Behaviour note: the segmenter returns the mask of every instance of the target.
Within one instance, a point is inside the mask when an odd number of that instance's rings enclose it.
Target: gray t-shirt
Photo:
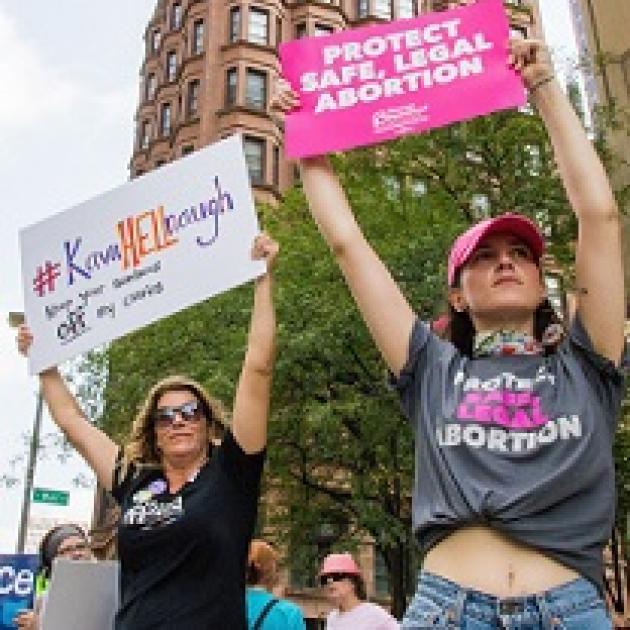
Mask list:
[[[485,524],[524,544],[529,545],[580,573],[602,589],[602,550],[612,530],[615,505],[614,467],[612,445],[622,397],[623,378],[620,370],[596,352],[577,317],[567,337],[552,356],[508,356],[471,359],[459,353],[451,343],[436,337],[423,322],[416,321],[411,336],[408,362],[394,384],[400,393],[402,406],[416,434],[416,466],[413,503],[413,527],[424,552],[464,525]]]

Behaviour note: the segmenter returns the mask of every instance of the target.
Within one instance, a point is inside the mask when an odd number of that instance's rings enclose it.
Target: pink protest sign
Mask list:
[[[287,116],[285,127],[286,154],[290,157],[299,158],[372,144],[524,104],[526,100],[524,87],[518,74],[507,65],[509,25],[502,0],[480,0],[474,4],[443,12],[428,14],[421,17],[339,32],[327,37],[315,37],[292,41],[281,45],[280,52],[283,74],[300,96],[301,108]]]

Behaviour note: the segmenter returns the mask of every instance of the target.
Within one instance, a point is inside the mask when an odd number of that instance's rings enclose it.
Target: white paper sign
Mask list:
[[[198,302],[250,280],[264,272],[264,263],[250,259],[251,244],[259,230],[240,136],[232,136],[88,201],[22,230],[20,240],[26,318],[35,338],[29,357],[29,370],[33,374]]]
[[[42,630],[111,630],[114,626],[114,619],[119,603],[118,587],[119,575],[119,567],[116,561],[95,562],[60,559],[55,562],[51,582],[43,612]]]

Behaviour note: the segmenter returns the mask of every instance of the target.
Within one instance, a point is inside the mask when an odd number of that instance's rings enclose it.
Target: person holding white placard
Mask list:
[[[406,629],[432,627],[517,628],[611,628],[603,598],[603,548],[612,529],[615,504],[612,442],[623,393],[623,376],[620,369],[624,340],[624,296],[620,214],[604,169],[573,108],[554,77],[547,52],[539,40],[511,41],[509,63],[519,72],[548,130],[562,180],[579,226],[576,253],[577,308],[568,331],[559,329],[545,292],[541,261],[546,242],[537,226],[523,215],[505,214],[475,224],[455,241],[448,260],[449,322],[445,339],[438,337],[427,324],[419,320],[385,266],[364,237],[340,185],[325,156],[300,161],[303,186],[313,216],[342,271],[373,338],[391,372],[405,412],[416,434],[416,472],[413,502],[413,527],[425,559],[417,590],[401,626]],[[278,82],[273,108],[285,114],[300,104],[287,82]]]
[[[72,560],[93,560],[89,538],[81,526],[72,523],[58,525],[50,529],[43,537],[39,546],[40,568],[36,581],[36,596],[33,610],[26,610],[19,613],[14,620],[15,625],[22,630],[38,630],[41,626],[41,620],[44,614],[46,605],[48,588],[53,568],[53,564],[56,559],[61,558]]]
[[[256,281],[248,345],[234,400],[231,426],[227,429],[220,403],[209,396],[199,384],[185,377],[171,376],[154,385],[134,421],[130,440],[121,448],[87,419],[55,367],[40,373],[41,388],[53,419],[93,469],[101,485],[111,492],[121,506],[122,515],[118,531],[118,551],[121,564],[121,604],[116,616],[116,630],[138,630],[153,628],[185,628],[189,630],[216,628],[246,630],[245,599],[245,571],[249,542],[254,528],[265,450],[275,347],[275,324],[271,271],[278,252],[278,244],[263,233],[254,240],[251,258],[267,262],[267,272]],[[28,328],[24,325],[18,332],[18,349],[26,355],[33,338]]]

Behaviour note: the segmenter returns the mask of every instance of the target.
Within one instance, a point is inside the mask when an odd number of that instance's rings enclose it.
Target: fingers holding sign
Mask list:
[[[17,348],[19,353],[26,357],[27,356],[33,341],[33,336],[31,331],[29,327],[25,324],[21,324],[18,328],[16,339]]]
[[[33,611],[21,611],[13,620],[14,625],[21,630],[38,630],[39,626],[39,619],[37,614]]]
[[[272,270],[279,251],[279,243],[263,232],[255,237],[252,247],[251,254],[252,260],[263,260],[266,262],[268,274]]]
[[[508,63],[520,74],[528,90],[531,92],[535,91],[539,86],[554,78],[554,73],[549,50],[542,41],[534,39],[514,39],[510,41],[509,49],[510,53]]]
[[[275,82],[270,105],[271,110],[281,115],[282,117],[293,110],[299,108],[300,104],[299,95],[292,88],[289,82],[282,77],[278,77]]]

